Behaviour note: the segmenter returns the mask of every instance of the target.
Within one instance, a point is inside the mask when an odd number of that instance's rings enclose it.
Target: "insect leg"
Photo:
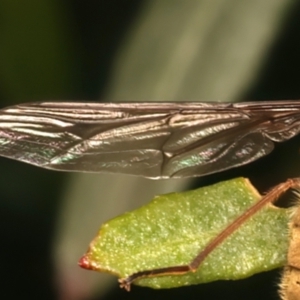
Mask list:
[[[237,218],[222,231],[202,250],[199,253],[189,264],[185,265],[172,266],[168,267],[141,271],[133,274],[125,278],[119,279],[120,287],[125,289],[129,291],[133,282],[140,279],[148,277],[164,276],[169,275],[179,275],[184,274],[188,272],[195,272],[208,255],[236,230],[252,216],[265,206],[266,204],[275,202],[284,192],[291,188],[300,187],[300,178],[293,179],[289,179],[285,182],[279,184],[273,188],[263,197]]]

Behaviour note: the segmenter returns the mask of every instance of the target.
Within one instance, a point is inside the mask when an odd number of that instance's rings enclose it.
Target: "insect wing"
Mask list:
[[[221,103],[85,103],[50,102],[19,105],[0,110],[0,155],[49,169],[65,171],[122,173],[153,178],[188,177],[205,175],[248,163],[272,151],[275,141],[284,141],[299,133],[300,127],[300,101],[273,101],[272,102],[227,104]]]

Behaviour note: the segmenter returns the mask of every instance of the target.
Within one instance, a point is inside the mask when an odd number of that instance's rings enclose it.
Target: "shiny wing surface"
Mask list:
[[[153,178],[160,178],[201,176],[249,163],[269,153],[274,148],[274,142],[282,142],[298,134],[300,130],[300,101],[268,101],[270,102],[228,103],[104,103],[82,103],[58,102],[32,103],[13,106],[0,110],[0,155],[49,169],[65,171],[122,173]]]

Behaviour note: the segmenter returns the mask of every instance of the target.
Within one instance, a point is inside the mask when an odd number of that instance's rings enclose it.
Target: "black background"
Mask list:
[[[0,231],[1,245],[0,249],[1,265],[0,269],[1,285],[1,294],[4,299],[28,298],[33,299],[58,299],[53,283],[53,270],[50,251],[56,214],[59,207],[58,196],[67,179],[65,174],[46,171],[24,164],[0,158]],[[68,11],[70,32],[65,35],[70,37],[69,48],[76,47],[69,58],[73,65],[73,81],[62,82],[63,88],[58,88],[55,81],[46,88],[42,89],[38,76],[29,79],[24,84],[30,92],[25,93],[16,75],[15,86],[7,86],[4,77],[9,75],[1,70],[0,86],[1,107],[14,103],[46,99],[99,99],[106,86],[112,61],[126,31],[135,19],[142,4],[141,1],[115,1],[64,1],[64,9]],[[300,99],[300,22],[300,4],[293,9],[283,26],[279,35],[273,45],[267,59],[262,67],[262,72],[241,100],[292,99]],[[277,270],[235,282],[219,282],[178,289],[157,291],[144,288],[135,287],[128,293],[118,288],[117,284],[103,299],[181,299],[185,297],[193,299],[278,299],[275,287],[281,272]],[[255,186],[261,191],[265,191],[277,183],[298,175],[297,168],[289,167],[300,161],[300,139],[297,137],[292,140],[278,146],[272,154],[250,165],[218,174],[208,176],[201,181],[203,185],[238,176],[249,177]],[[0,30],[8,30],[1,21],[5,12],[0,13]],[[10,59],[2,53],[2,60]],[[101,299],[96,296],[92,299]]]

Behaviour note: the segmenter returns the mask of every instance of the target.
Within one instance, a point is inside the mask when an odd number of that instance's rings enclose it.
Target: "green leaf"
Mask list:
[[[238,178],[232,180],[186,192],[169,194],[156,197],[148,204],[136,210],[113,219],[102,226],[97,236],[92,242],[88,251],[80,262],[81,266],[93,270],[112,273],[123,278],[140,271],[187,264],[217,235],[248,208],[258,201],[261,197],[246,178]],[[248,220],[209,255],[200,266],[195,273],[190,272],[183,275],[172,275],[144,278],[134,282],[139,285],[155,288],[168,288],[220,280],[232,280],[244,278],[260,272],[276,268],[285,264],[288,245],[288,210],[277,208],[272,205],[267,205]]]

